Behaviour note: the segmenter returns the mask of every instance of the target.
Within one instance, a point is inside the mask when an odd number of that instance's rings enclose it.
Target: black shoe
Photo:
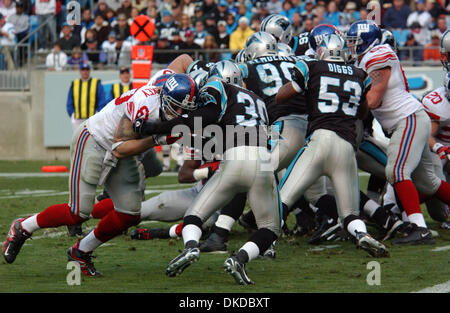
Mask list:
[[[403,224],[402,224],[398,227],[396,232],[403,235],[404,236],[406,236],[410,234],[416,230],[417,226],[416,224],[408,222],[403,222]]]
[[[296,223],[292,231],[292,234],[296,236],[303,236],[313,231],[317,226],[314,218],[315,217],[301,209],[300,213],[299,213],[295,215],[296,219]]]
[[[68,249],[67,253],[68,257],[68,261],[70,261],[77,262],[80,266],[80,268],[84,276],[101,276],[102,274],[95,269],[94,264],[91,259],[92,257],[93,259],[92,253],[86,253],[80,250],[79,249],[79,244],[80,240],[78,240],[76,244],[70,248]]]
[[[250,231],[253,231],[258,229],[256,223],[254,215],[252,211],[250,211],[244,214],[239,217],[238,222],[241,226]]]
[[[187,248],[179,255],[171,261],[168,265],[166,269],[166,275],[170,277],[173,277],[179,275],[189,266],[193,263],[198,261],[200,256],[200,252],[199,248],[195,247],[196,248]]]
[[[319,244],[324,241],[332,241],[338,239],[338,235],[342,229],[340,225],[337,221],[337,219],[332,218],[325,215],[320,217],[320,222],[318,230],[314,233],[308,241],[309,244]]]
[[[74,225],[68,225],[67,228],[68,233],[70,237],[76,237],[74,236],[81,237],[84,235],[82,228],[82,223]]]
[[[226,259],[224,263],[224,267],[225,271],[231,275],[239,285],[245,285],[254,284],[254,283],[247,275],[245,269],[245,264],[239,262],[234,254],[233,254],[228,258]]]
[[[404,223],[393,213],[389,213],[385,222],[382,226],[382,229],[379,235],[378,239],[382,241],[384,241],[390,239],[394,237],[396,232],[397,232]]]
[[[32,236],[22,228],[21,223],[24,219],[22,217],[21,219],[17,219],[12,222],[9,232],[3,245],[2,253],[4,258],[5,258],[6,262],[10,264],[14,262],[22,246],[27,239]]]
[[[442,225],[441,223],[440,228],[448,230],[450,230],[450,222],[448,221],[444,221],[446,222],[442,222]]]
[[[356,232],[356,235],[357,247],[366,251],[372,256],[375,257],[385,257],[389,256],[389,252],[387,248],[382,244],[370,236],[369,234],[361,232]]]
[[[169,230],[171,229],[167,228],[158,228],[150,229],[141,228],[131,231],[130,235],[131,239],[138,240],[143,240],[162,239],[166,239],[170,238]]]
[[[429,229],[422,227],[420,227],[416,226],[414,231],[413,231],[403,238],[392,240],[392,244],[395,245],[402,245],[409,244],[413,245],[424,244],[435,244],[435,241]]]
[[[275,259],[276,257],[275,245],[273,244],[271,244],[271,245],[264,253],[262,257],[266,259]]]
[[[199,247],[200,251],[200,252],[211,253],[226,253],[227,251],[227,244],[226,239],[213,232],[210,235],[205,241],[201,243]]]

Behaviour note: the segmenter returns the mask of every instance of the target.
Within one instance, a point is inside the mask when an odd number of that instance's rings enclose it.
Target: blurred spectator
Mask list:
[[[220,20],[217,24],[217,28],[216,41],[220,49],[228,49],[229,47],[229,41],[230,37],[227,32],[226,29],[226,22],[222,20]]]
[[[204,0],[203,3],[202,10],[204,14],[209,14],[207,13],[214,12],[216,9],[216,4],[214,0]]]
[[[313,20],[311,19],[308,19],[304,20],[304,27],[303,32],[308,32],[312,31],[312,30],[314,27]]]
[[[39,42],[39,46],[41,51],[48,48],[47,37],[50,36],[50,43],[54,43],[57,39],[56,30],[56,17],[55,19],[56,11],[56,0],[35,0],[35,12],[38,18],[38,28],[45,24],[39,31],[38,38]]]
[[[172,48],[170,44],[170,42],[166,36],[160,36],[157,41],[155,53],[154,58],[155,62],[162,64],[166,64],[170,63],[173,59],[173,57],[171,53],[163,52],[163,50],[169,50]]]
[[[216,13],[212,12],[211,12],[207,14],[205,21],[205,31],[209,34],[213,35],[215,38],[217,34],[217,24],[216,20],[217,18]]]
[[[303,20],[309,19],[313,19],[316,15],[315,8],[315,1],[313,0],[305,0],[305,9],[301,14]],[[289,1],[284,1],[287,2]],[[283,6],[284,8],[284,5]]]
[[[125,15],[127,19],[130,18],[131,14],[132,7],[131,0],[123,0],[122,3],[122,4],[116,11],[117,15],[124,13]]]
[[[81,26],[86,29],[90,29],[94,23],[93,18],[92,20],[91,10],[89,9],[84,9],[82,13]]]
[[[172,0],[172,14],[173,20],[178,21],[182,13],[181,11],[181,7],[179,3],[179,0]]]
[[[227,4],[228,12],[233,14],[235,17],[238,13],[238,9],[236,5],[236,2],[233,0],[226,0],[227,2]]]
[[[143,8],[140,13],[144,15],[150,16],[148,15],[150,15],[150,11],[153,9],[157,10],[156,9],[156,3],[153,1],[149,1],[151,0],[147,1],[147,3],[146,7]]]
[[[259,14],[254,14],[250,22],[250,28],[256,32],[260,31],[261,23],[262,19],[260,18]]]
[[[15,65],[11,55],[11,48],[15,45],[16,41],[15,30],[13,24],[7,22],[5,17],[0,13],[0,42],[1,52],[4,56],[5,59],[6,69],[11,70],[15,69]]]
[[[277,14],[281,14],[281,15],[286,17],[291,20],[292,16],[295,11],[293,8],[291,1],[287,0],[286,0],[282,2],[282,10]]]
[[[253,15],[253,13],[249,10],[248,10],[246,5],[244,4],[240,4],[238,7],[238,14],[236,15],[236,19],[239,20],[241,16],[242,18],[243,16],[245,17],[250,21]]]
[[[436,29],[439,33],[441,37],[445,32],[447,29],[447,25],[445,15],[441,15],[443,16],[439,16],[439,18],[437,20],[437,29]]]
[[[121,6],[122,0],[105,0],[108,7],[112,9],[114,12]]]
[[[81,64],[85,64],[88,63],[88,59],[86,54],[83,52],[79,46],[72,48],[72,52],[66,64],[72,66],[72,68],[77,69],[79,68]]]
[[[330,24],[332,23],[330,19],[326,17],[326,10],[324,6],[319,5],[319,6],[316,7],[316,15],[317,23],[320,24]]]
[[[109,36],[108,34],[108,39],[103,42],[100,47],[102,51],[106,54],[107,60],[107,64],[109,65],[116,64],[117,60],[116,45],[116,35],[114,31],[110,31]]]
[[[383,23],[386,29],[406,29],[406,22],[408,17],[411,12],[409,6],[404,3],[404,0],[393,0],[393,6],[387,9],[383,17]]]
[[[227,27],[226,25],[227,31],[227,32],[229,35],[236,30],[237,24],[236,20],[234,15],[230,13],[230,14],[227,15],[226,19]]]
[[[135,19],[136,17],[140,15],[140,13],[138,9],[134,7],[133,7],[131,11],[131,15],[129,19],[129,23],[131,26],[131,24]]]
[[[94,25],[90,28],[95,31],[96,35],[95,36],[97,40],[97,46],[100,47],[103,42],[108,39],[108,34],[110,33],[111,29],[111,28],[107,22],[104,18],[102,14],[96,14],[94,21]]]
[[[181,12],[189,17],[189,16],[193,16],[195,13],[195,1],[193,0],[181,0]]]
[[[62,37],[58,39],[58,43],[60,47],[63,51],[71,51],[75,46],[79,46],[80,44],[78,38],[74,37],[72,34],[72,30],[70,25],[66,23],[64,23],[61,30],[62,34]]]
[[[270,0],[267,4],[267,8],[270,14],[280,14],[278,13],[282,11],[282,2],[278,0]]]
[[[114,32],[119,36],[125,39],[129,37],[130,35],[130,31],[126,15],[123,13],[117,15],[117,23],[113,28]]]
[[[423,53],[423,60],[426,61],[430,60],[435,61],[440,61],[440,52],[439,48],[440,44],[440,37],[438,32],[433,32],[431,42],[425,45]]]
[[[201,49],[202,47],[198,45],[198,44],[194,42],[194,32],[191,30],[186,30],[185,33],[185,40],[180,46],[180,50],[190,50]],[[195,58],[196,60],[194,52],[189,55],[195,60]]]
[[[409,47],[416,48],[411,50],[409,49],[403,49],[399,51],[399,56],[400,60],[405,61],[411,60],[414,61],[421,61],[422,59],[422,53],[423,55],[422,49],[418,49],[415,47],[420,47],[416,41],[414,35],[410,33],[407,37],[405,47]]]
[[[196,5],[193,18],[192,16],[191,19],[191,21],[194,25],[196,21],[201,20],[199,21],[204,21],[205,19],[204,12],[203,14],[203,9],[201,5]]]
[[[106,19],[106,15],[108,8],[107,3],[106,5],[106,0],[100,0],[98,1],[98,5],[96,9],[95,11],[94,9],[94,16],[98,14],[102,14],[105,19]]]
[[[203,47],[204,42],[206,37],[208,34],[208,33],[205,29],[204,23],[203,22],[198,20],[198,21],[195,22],[194,29],[194,42],[200,46]]]
[[[173,33],[173,38],[171,42],[171,48],[177,50],[179,50],[181,45],[183,42],[183,40],[181,36],[179,31],[177,29],[177,31]]]
[[[339,12],[335,1],[331,1],[328,3],[327,10],[326,15],[325,15],[329,20],[332,25],[339,26],[340,24],[339,17],[341,13],[342,12]]]
[[[357,10],[357,6],[355,2],[350,1],[346,4],[344,12],[341,14],[345,15],[347,20],[349,24],[351,24],[360,19],[360,16],[358,11]]]
[[[7,19],[12,15],[16,13],[16,8],[15,10],[16,3],[11,0],[3,0],[3,5],[0,9],[0,13]]]
[[[87,41],[90,39],[96,39],[95,35],[96,35],[95,31],[91,29],[89,29],[85,31],[83,35],[83,38],[81,46],[82,50],[86,50],[87,48]]]
[[[179,32],[182,39],[184,42],[185,35],[185,31],[189,29],[193,30],[192,29],[192,26],[190,17],[186,14],[183,14],[180,19],[179,26]]]
[[[367,20],[368,18],[368,13],[369,13],[367,9],[365,7],[361,7],[359,11],[360,19],[361,20]]]
[[[448,15],[448,13],[443,7],[441,4],[446,2],[444,1],[440,3],[438,1],[432,0],[427,0],[426,2],[426,6],[425,10],[429,12],[433,18],[434,22],[436,22],[438,17],[441,15]],[[450,7],[450,2],[448,0],[447,2],[449,5]],[[447,7],[447,11],[449,8],[449,7]]]
[[[226,0],[219,0],[217,8],[217,19],[220,20],[225,20],[228,13],[228,9]]]
[[[156,28],[159,32],[159,36],[164,37],[171,41],[173,40],[173,34],[177,31],[178,27],[177,23],[173,21],[171,13],[166,10],[162,12],[162,18],[160,22],[156,23]]]
[[[138,9],[136,10],[141,11],[147,7],[147,2],[149,1],[145,0],[132,0],[132,7]]]
[[[117,24],[117,19],[114,11],[110,8],[108,8],[106,12],[106,20],[112,28],[113,27]]]
[[[414,11],[408,16],[407,23],[407,27],[411,29],[415,36],[417,42],[421,45],[426,45],[430,40],[430,32],[428,27],[431,25],[432,19],[430,13],[425,10],[425,0],[416,0],[416,11]]]
[[[24,6],[23,2],[17,2],[15,8],[15,13],[11,14],[8,18],[7,16],[7,22],[11,23],[14,26],[17,42],[19,42],[28,34],[30,26],[29,17],[23,10]]]
[[[90,63],[92,64],[95,69],[98,68],[103,67],[104,63],[105,65],[107,61],[106,53],[102,51],[99,51],[98,46],[98,42],[95,38],[91,38],[86,41],[87,48],[85,51],[86,54]]]
[[[295,36],[299,34],[303,31],[303,25],[301,16],[299,12],[295,12],[292,17],[292,21],[293,35]]]
[[[230,48],[233,52],[234,53],[244,48],[247,40],[254,32],[249,26],[249,22],[247,18],[243,16],[239,19],[237,28],[230,36],[230,45],[229,43]]]
[[[270,14],[267,7],[267,3],[265,2],[258,2],[257,5],[257,9],[258,7],[257,13],[253,16],[257,16],[259,20],[259,22],[263,22],[261,21],[268,16],[270,15]]]
[[[121,81],[112,85],[111,91],[106,101],[107,103],[110,101],[119,97],[124,93],[132,89],[132,83],[130,73],[130,71],[128,67],[122,66],[124,67],[120,67],[119,74],[119,80]]]
[[[118,34],[116,34],[116,51],[119,57],[118,58],[118,63],[117,61],[118,66],[129,66],[131,63],[131,51],[132,43],[124,37]]]
[[[172,0],[161,0],[163,1],[158,1],[159,5],[158,6],[158,12],[160,12],[160,13],[166,10],[167,11],[171,12],[172,8]]]
[[[67,56],[63,51],[62,53],[61,48],[58,42],[54,43],[52,52],[47,55],[46,60],[46,64],[47,70],[52,71],[62,71],[64,67],[67,63]]]
[[[92,78],[90,77],[91,69],[89,64],[82,64],[80,67],[80,78],[73,81],[69,89],[66,107],[67,111],[72,123],[72,130],[74,131],[87,119],[103,108],[106,104],[105,93],[100,79]]]
[[[204,56],[204,60],[208,62],[217,62],[221,60],[221,56],[219,52],[208,52],[208,50],[213,49],[218,49],[218,45],[213,35],[207,35],[205,39],[204,46],[202,47],[206,50],[203,54]]]

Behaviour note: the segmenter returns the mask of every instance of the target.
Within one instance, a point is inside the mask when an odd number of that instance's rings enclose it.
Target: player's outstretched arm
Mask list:
[[[176,72],[177,73],[186,73],[187,70],[190,64],[194,62],[194,60],[187,54],[183,54],[179,56],[169,64],[167,68],[172,70]]]
[[[366,96],[367,104],[369,109],[373,110],[381,106],[382,100],[388,85],[389,80],[391,72],[391,67],[386,67],[381,69],[375,70],[369,73],[371,80],[371,86]]]

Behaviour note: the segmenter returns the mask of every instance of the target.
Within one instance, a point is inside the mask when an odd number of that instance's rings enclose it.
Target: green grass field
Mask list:
[[[80,285],[69,286],[65,280],[68,273],[66,251],[76,240],[66,235],[66,227],[36,231],[33,240],[28,240],[14,263],[8,265],[1,257],[0,266],[0,292],[120,292],[201,293],[244,292],[259,293],[274,292],[278,293],[317,292],[412,292],[450,281],[450,250],[432,251],[438,247],[450,247],[450,232],[440,229],[438,223],[430,220],[427,214],[427,221],[431,229],[437,230],[439,235],[434,246],[417,246],[393,247],[387,242],[391,254],[391,258],[373,259],[361,250],[357,250],[351,242],[334,242],[326,246],[311,246],[306,243],[306,238],[281,238],[276,245],[277,257],[273,260],[258,259],[247,265],[247,273],[256,284],[251,286],[240,286],[222,269],[226,254],[202,254],[198,263],[193,264],[180,277],[168,278],[164,273],[168,263],[183,247],[181,239],[170,240],[133,241],[126,235],[115,238],[95,251],[97,257],[94,261],[97,269],[103,273],[103,278],[83,278]],[[0,161],[0,241],[4,240],[12,220],[38,212],[53,204],[67,202],[67,177],[8,177],[7,173],[26,172],[39,172],[42,165],[51,164],[69,164],[65,162],[16,162]],[[178,184],[176,177],[161,176],[147,180],[147,190],[176,189],[186,187]],[[238,250],[250,234],[239,225],[235,225],[229,241],[229,250]],[[367,284],[366,278],[371,269],[367,269],[367,263],[374,260],[381,263],[381,284],[373,286]],[[94,227],[99,220],[90,220],[83,225],[84,230]],[[145,227],[161,227],[169,224],[154,222],[146,222]],[[360,176],[362,189],[367,185],[367,176]],[[288,224],[291,228],[295,221],[290,217]],[[147,198],[156,195],[152,192]]]

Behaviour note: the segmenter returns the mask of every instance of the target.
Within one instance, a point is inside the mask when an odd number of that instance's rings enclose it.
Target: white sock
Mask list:
[[[409,215],[408,214],[408,218],[410,222],[416,224],[417,226],[427,228],[427,226],[422,213],[414,213]]]
[[[358,232],[362,232],[367,233],[366,225],[365,224],[362,220],[358,219],[356,219],[352,221],[347,225],[347,231],[352,235],[356,237],[356,231]]]
[[[22,221],[21,224],[24,229],[25,230],[30,233],[32,233],[38,229],[40,229],[39,225],[37,223],[37,215],[39,214],[36,214]]]
[[[380,206],[378,203],[371,199],[367,201],[363,208],[364,212],[365,213],[370,217],[374,216],[373,215]]]
[[[170,238],[176,238],[180,237],[176,234],[176,228],[177,228],[179,224],[174,224],[176,225],[172,225],[169,230],[169,234]]]
[[[197,242],[198,243],[200,239],[202,234],[202,229],[197,226],[193,224],[189,224],[189,225],[184,226],[182,231],[182,235],[184,243],[185,244],[189,241],[193,240]]]
[[[215,226],[231,231],[231,229],[235,222],[235,220],[231,217],[227,215],[224,215],[220,214],[215,224]]]
[[[247,242],[242,246],[240,250],[245,250],[247,253],[249,258],[249,262],[254,259],[257,258],[260,252],[258,247],[254,242],[248,241],[250,242]]]
[[[79,246],[79,250],[80,250],[86,253],[91,252],[101,245],[104,242],[102,242],[96,238],[94,234],[94,230],[92,230],[89,234],[80,241]]]

